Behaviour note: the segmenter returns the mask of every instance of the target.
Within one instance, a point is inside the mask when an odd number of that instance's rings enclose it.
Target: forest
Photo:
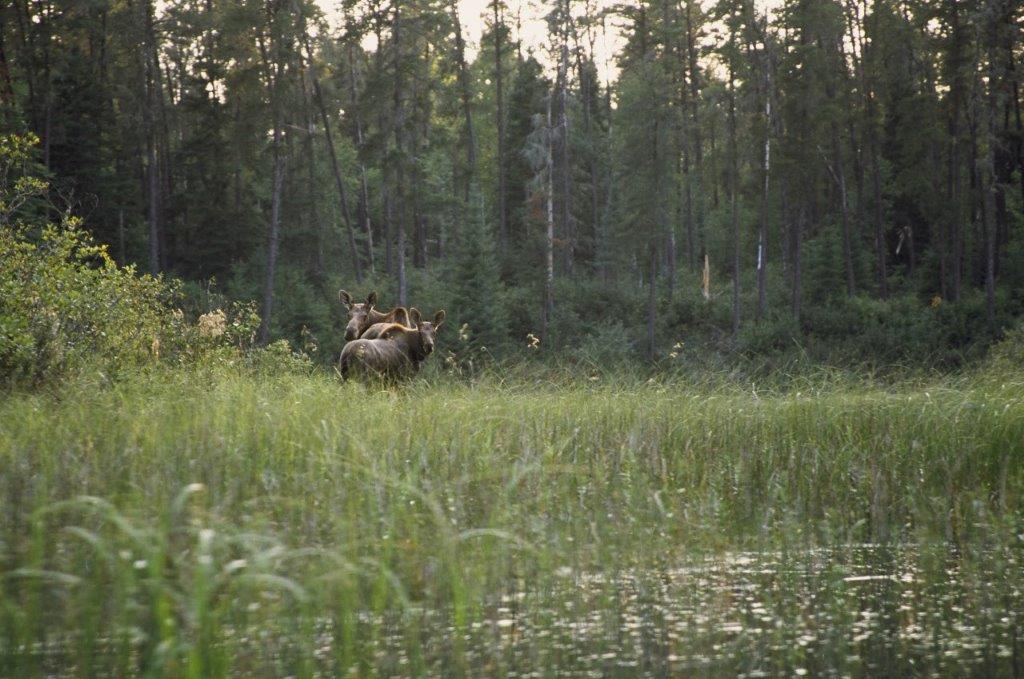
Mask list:
[[[1020,82],[1024,7],[1010,0],[648,1],[625,3],[553,0],[541,6],[502,2],[246,0],[15,0],[0,9],[0,95],[7,132],[35,135],[37,172],[50,183],[50,213],[74,216],[117,262],[182,283],[179,305],[194,317],[240,299],[258,304],[260,340],[321,347],[319,360],[337,358],[344,322],[337,289],[379,293],[383,304],[447,309],[460,360],[526,355],[591,362],[735,360],[739,356],[772,356],[828,363],[960,366],[979,355],[1024,313],[1024,150]]]

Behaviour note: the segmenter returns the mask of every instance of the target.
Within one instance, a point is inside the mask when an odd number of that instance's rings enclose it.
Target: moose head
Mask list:
[[[446,314],[444,310],[437,311],[431,321],[424,320],[420,311],[414,307],[409,310],[409,317],[413,327],[418,331],[418,345],[419,360],[423,360],[433,352],[435,344],[436,334],[443,324]]]
[[[374,322],[376,322],[374,315],[374,307],[377,301],[377,295],[375,291],[369,293],[365,302],[355,302],[351,294],[344,290],[339,290],[339,298],[343,305],[347,308],[349,320],[346,326],[345,335],[346,342],[358,339],[362,332]],[[377,316],[382,316],[378,312]]]

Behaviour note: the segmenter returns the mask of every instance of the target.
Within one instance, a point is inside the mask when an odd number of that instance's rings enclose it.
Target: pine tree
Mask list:
[[[461,238],[449,275],[453,326],[461,328],[465,325],[465,335],[471,347],[478,349],[485,347],[493,353],[507,341],[508,318],[505,306],[505,290],[501,278],[493,230],[485,221],[483,202],[479,192],[475,189],[471,195],[471,217],[460,232]]]

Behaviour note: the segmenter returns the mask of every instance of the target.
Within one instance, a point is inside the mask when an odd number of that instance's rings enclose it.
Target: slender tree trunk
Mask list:
[[[656,285],[658,256],[656,244],[652,243],[649,246],[648,293],[647,316],[647,348],[648,360],[654,361],[656,356],[655,349],[656,302]]]
[[[880,163],[879,158],[878,142],[877,139],[870,141],[871,149],[872,177],[874,209],[875,235],[876,265],[878,280],[879,296],[884,299],[888,297],[888,290],[885,233],[884,229]]]
[[[952,286],[949,297],[954,301],[959,300],[961,295],[963,268],[963,234],[962,219],[963,215],[960,172],[961,164],[961,116],[963,96],[963,48],[964,36],[961,28],[958,8],[959,0],[950,0],[951,13],[950,24],[950,54],[949,59],[953,73],[949,96],[950,106],[950,115],[948,131],[951,147],[949,157],[949,186],[948,191],[950,200],[947,245],[949,252],[949,270]]]
[[[866,9],[863,16],[855,2],[847,2],[847,21],[851,38],[857,47],[853,56],[863,101],[865,120],[863,137],[870,150],[873,198],[875,254],[878,291],[879,296],[884,299],[888,297],[885,231],[883,220],[883,211],[879,154],[879,146],[882,132],[877,123],[877,115],[875,95],[868,81],[867,69],[864,64],[864,21],[866,17]],[[858,201],[859,211],[863,218],[864,210],[859,208],[863,203],[863,191],[860,186],[862,179],[862,169],[858,168]],[[851,130],[853,121],[851,116]]]
[[[174,193],[171,145],[171,118],[168,113],[163,94],[165,90],[164,82],[165,76],[160,64],[157,39],[155,28],[151,23],[150,30],[151,34],[150,45],[155,76],[156,118],[158,122],[156,142],[158,146],[157,162],[159,167],[160,187],[161,196],[160,201],[160,245],[161,267],[164,271],[169,269],[172,250],[167,241],[175,220],[175,214],[171,207]],[[166,78],[168,97],[173,97],[170,74]]]
[[[585,138],[590,141],[591,147],[587,154],[587,169],[589,177],[590,217],[591,234],[595,244],[594,249],[591,253],[592,261],[599,276],[603,275],[600,270],[601,266],[598,262],[597,251],[601,231],[600,194],[601,175],[598,152],[599,143],[595,138],[597,133],[592,105],[600,91],[594,72],[585,67],[577,34],[576,49],[576,64],[582,103]],[[587,0],[584,4],[587,20],[587,35],[589,48],[587,64],[594,64],[594,40],[589,25],[591,15],[591,1]]]
[[[0,102],[5,108],[5,115],[10,116],[15,102],[15,98],[13,86],[7,54],[5,37],[6,35],[6,11],[0,10]]]
[[[995,161],[998,141],[997,130],[997,116],[999,100],[999,76],[996,50],[997,50],[1000,16],[998,0],[991,0],[988,9],[994,15],[989,18],[988,75],[987,108],[984,127],[986,136],[985,152],[981,167],[982,215],[984,233],[985,255],[986,318],[990,325],[995,323],[995,279],[997,240],[993,223],[995,219],[998,193]]]
[[[833,172],[839,193],[843,263],[847,297],[853,297],[855,293],[855,278],[852,247],[852,241],[844,163],[838,131],[838,124],[833,122],[831,126],[833,157],[834,167]]]
[[[508,216],[507,211],[506,141],[506,129],[504,105],[503,71],[503,61],[502,42],[504,26],[501,8],[501,0],[492,0],[494,41],[496,114],[498,187],[499,247],[503,255],[507,250],[509,238]]]
[[[268,242],[260,325],[257,336],[260,344],[265,345],[269,342],[271,321],[275,299],[275,289],[276,269],[279,251],[279,233],[282,193],[284,177],[284,159],[282,151],[282,117],[280,95],[280,88],[283,71],[282,39],[277,24],[279,19],[268,3],[268,21],[270,25],[271,39],[275,52],[275,63],[271,64],[267,50],[261,37],[259,42],[269,85],[273,119],[272,155],[273,159],[273,182],[271,198],[271,214],[268,226]]]
[[[414,268],[420,269],[426,267],[426,225],[422,207],[421,196],[423,183],[422,170],[419,162],[413,162],[410,168],[410,186],[412,194],[411,203],[413,216],[412,221],[413,232],[412,237],[412,262]],[[429,106],[429,93],[424,97],[420,95],[419,89],[421,82],[429,89],[427,82],[429,74],[417,73],[410,83],[410,99],[412,103],[412,112],[410,124],[412,137],[410,143],[413,155],[418,158],[426,155],[423,146],[428,135],[430,113]],[[416,66],[417,71],[421,65],[430,64],[429,51],[429,42],[426,46],[427,52],[422,60],[417,60]],[[420,102],[426,102],[426,110],[420,110]]]
[[[118,233],[119,255],[119,263],[122,267],[127,265],[124,228],[124,208],[118,208]]]
[[[42,133],[43,164],[49,170],[51,165],[52,126],[53,97],[53,89],[51,65],[52,11],[52,7],[48,3],[40,3],[42,7],[37,15],[40,20],[39,31],[41,35],[43,47],[43,61],[42,65],[43,73],[42,81],[45,87],[43,95],[44,117]],[[147,26],[152,27],[151,20]]]
[[[690,104],[690,119],[691,123],[690,136],[693,147],[692,180],[688,187],[688,193],[695,198],[691,202],[694,207],[694,220],[695,242],[692,246],[694,254],[704,248],[704,192],[703,165],[703,143],[700,113],[701,75],[696,43],[697,41],[693,7],[695,0],[685,0],[686,44],[689,68]],[[695,267],[700,258],[696,257],[693,262]]]
[[[551,330],[550,325],[554,311],[554,170],[553,153],[554,133],[552,125],[552,95],[548,97],[546,113],[547,124],[546,129],[546,176],[547,180],[546,211],[545,268],[544,299],[542,318],[542,338],[546,346],[551,340]]]
[[[263,345],[268,344],[270,337],[270,326],[275,298],[275,291],[276,269],[279,251],[279,230],[282,192],[284,172],[284,161],[280,150],[281,140],[281,134],[280,125],[275,125],[274,135],[273,170],[273,182],[271,206],[271,216],[268,228],[268,244],[261,316],[261,321],[258,332],[259,343]]]
[[[1016,148],[1017,164],[1021,196],[1021,204],[1024,205],[1024,122],[1022,114],[1022,109],[1020,101],[1020,89],[1016,69],[1014,64],[1012,87],[1012,103],[1014,111],[1016,138]],[[1011,64],[1013,65],[1013,59],[1011,53]]]
[[[605,162],[605,197],[603,210],[600,217],[600,230],[598,238],[599,258],[598,270],[602,281],[611,281],[615,274],[614,261],[611,256],[610,229],[610,222],[613,212],[615,190],[614,171],[614,164],[610,162]],[[607,85],[605,96],[605,112],[611,112],[611,86]],[[609,139],[613,138],[613,127],[609,116],[607,135]]]
[[[315,145],[315,122],[316,116],[310,92],[304,77],[301,84],[306,134],[302,144],[306,162],[307,184],[304,188],[306,192],[306,206],[305,217],[311,225],[315,233],[316,243],[316,250],[314,254],[313,269],[312,275],[318,282],[323,283],[326,267],[324,247],[325,241],[324,226],[318,215],[317,204],[319,198],[317,188]]]
[[[728,87],[729,101],[728,121],[729,127],[729,190],[731,229],[731,234],[733,247],[732,260],[732,282],[733,286],[732,313],[732,328],[734,337],[738,336],[741,325],[740,297],[741,299],[740,260],[741,251],[738,206],[738,157],[737,144],[735,79],[733,65],[730,58]],[[730,40],[734,40],[735,36],[730,36]]]
[[[395,211],[394,206],[394,201],[391,190],[387,184],[393,172],[385,172],[384,175],[385,184],[382,190],[383,207],[385,222],[383,232],[385,244],[385,268],[389,276],[396,275],[394,244],[394,215]]]
[[[365,164],[360,156],[359,164],[360,184],[359,219],[363,227],[366,240],[366,251],[368,268],[371,276],[375,274],[374,240],[369,211],[370,207],[367,176]],[[357,151],[361,157],[364,147],[364,141],[363,126],[357,91],[355,62],[351,38],[347,43],[347,57],[349,68],[350,105],[353,113],[356,131]]]
[[[160,202],[161,191],[160,186],[159,165],[157,155],[156,75],[153,60],[153,52],[149,44],[153,36],[151,31],[152,9],[151,1],[147,0],[139,4],[142,26],[144,46],[140,55],[143,62],[143,126],[146,138],[146,173],[149,249],[149,266],[151,274],[156,275],[161,272],[162,255],[161,251],[162,233]]]
[[[461,23],[459,17],[457,0],[451,0],[450,8],[455,34],[456,59],[459,70],[458,76],[460,89],[460,94],[465,125],[467,166],[464,182],[464,199],[468,205],[471,193],[471,187],[476,179],[476,140],[474,130],[472,114],[472,93],[469,78],[468,68],[465,58],[465,49]]]
[[[393,5],[394,16],[392,29],[393,47],[395,58],[394,91],[394,134],[396,147],[395,170],[395,193],[397,214],[396,225],[395,263],[398,290],[398,306],[408,306],[406,267],[406,235],[404,186],[405,182],[404,170],[405,158],[404,135],[405,120],[402,69],[402,60],[401,3],[396,1]]]
[[[306,54],[306,63],[313,87],[314,99],[317,105],[324,130],[326,145],[337,192],[346,229],[347,240],[354,273],[357,282],[361,283],[363,279],[362,266],[360,260],[347,196],[338,161],[329,119],[326,108],[308,33],[306,29],[305,21],[297,0],[293,0],[293,8],[300,20],[300,27],[301,37]]]
[[[796,217],[792,222],[792,232],[791,236],[792,250],[791,258],[792,274],[791,305],[793,317],[798,326],[801,318],[803,285],[802,276],[803,272],[802,257],[803,236],[804,224],[806,220],[806,208],[801,206]]]
[[[563,0],[562,11],[562,19],[563,25],[558,73],[559,107],[558,113],[559,141],[559,173],[561,184],[560,218],[562,231],[565,240],[564,253],[564,262],[566,274],[572,275],[574,266],[576,236],[571,219],[571,203],[572,199],[568,117],[568,81],[569,39],[568,35],[570,19],[569,12],[569,0]]]
[[[687,74],[687,55],[685,49],[677,48],[672,50],[678,67],[676,87],[677,91],[678,114],[676,139],[677,147],[675,153],[677,165],[677,173],[680,179],[678,202],[685,234],[688,268],[694,273],[697,269],[697,254],[695,250],[695,232],[693,216],[693,194],[691,170],[690,135],[692,124],[687,118],[689,108]]]
[[[771,141],[772,119],[771,98],[771,56],[768,52],[767,40],[765,46],[765,130],[762,165],[763,180],[761,202],[761,212],[758,233],[757,268],[757,279],[758,301],[757,311],[758,319],[762,318],[767,312],[767,251],[769,207]]]

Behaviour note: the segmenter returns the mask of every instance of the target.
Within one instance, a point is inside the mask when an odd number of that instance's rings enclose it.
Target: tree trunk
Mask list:
[[[468,205],[470,200],[471,188],[476,179],[476,140],[474,130],[472,114],[472,94],[469,79],[469,75],[464,53],[465,49],[461,23],[459,17],[457,0],[451,0],[450,9],[454,26],[455,36],[456,59],[459,70],[458,75],[466,138],[466,159],[467,165],[464,183],[464,199]]]
[[[704,236],[704,195],[703,170],[703,145],[700,112],[701,77],[696,44],[697,39],[694,24],[693,0],[686,0],[685,8],[686,30],[686,45],[689,65],[690,107],[690,117],[691,123],[690,136],[693,146],[693,155],[692,178],[687,189],[688,193],[695,198],[690,200],[694,210],[694,241],[692,245],[694,253],[703,248]],[[693,263],[694,267],[700,258],[696,257]]]
[[[316,244],[316,249],[314,256],[312,276],[319,283],[323,283],[326,267],[324,247],[326,241],[323,224],[318,215],[317,204],[319,199],[317,188],[315,144],[315,114],[311,95],[304,77],[301,86],[303,101],[303,115],[306,126],[306,134],[303,140],[303,152],[306,162],[307,184],[304,188],[306,192],[306,205],[305,218],[311,225],[315,232]]]
[[[767,40],[765,46],[765,130],[762,166],[763,180],[761,202],[761,212],[758,233],[757,268],[757,279],[758,299],[757,312],[759,320],[767,313],[767,291],[766,287],[767,257],[767,242],[769,211],[770,165],[772,118],[771,99],[771,57],[768,53]]]
[[[361,283],[363,279],[362,269],[355,237],[355,230],[352,221],[347,196],[339,166],[329,119],[323,99],[323,95],[318,76],[308,33],[306,29],[305,21],[297,0],[293,0],[293,7],[300,21],[301,36],[306,53],[306,61],[313,88],[315,101],[320,114],[321,122],[324,128],[325,139],[332,171],[346,229],[347,238],[353,269],[357,282]]]
[[[803,286],[802,285],[802,246],[804,223],[806,219],[806,208],[801,206],[796,217],[792,222],[791,244],[792,252],[791,257],[792,275],[791,304],[793,317],[798,327],[801,319]]]
[[[406,267],[406,226],[405,222],[404,167],[405,160],[404,133],[405,120],[402,69],[401,4],[396,1],[393,5],[394,16],[392,29],[393,45],[395,57],[394,92],[394,134],[396,147],[395,170],[395,192],[397,215],[395,222],[396,228],[395,263],[398,292],[398,306],[408,306]]]
[[[279,231],[284,170],[284,158],[282,152],[282,117],[280,95],[280,83],[283,73],[282,38],[276,33],[278,20],[268,2],[268,21],[270,25],[271,38],[275,52],[275,64],[271,64],[266,47],[261,37],[258,42],[266,71],[273,115],[272,155],[273,159],[273,182],[271,200],[271,214],[268,226],[268,240],[261,317],[257,338],[260,344],[266,345],[270,338],[270,327],[275,297],[275,283],[279,244]]]
[[[268,228],[268,244],[261,316],[261,321],[258,332],[258,340],[261,345],[266,345],[270,338],[270,323],[274,305],[276,270],[279,246],[279,230],[281,203],[284,169],[284,162],[280,151],[281,135],[280,125],[275,123],[273,149],[273,183],[271,207],[271,216]]]
[[[553,150],[554,132],[552,126],[552,95],[548,97],[546,115],[547,124],[546,129],[546,142],[547,146],[546,161],[547,188],[546,205],[545,270],[544,297],[542,320],[542,339],[547,346],[551,340],[551,330],[550,325],[554,311],[554,173]]]
[[[990,18],[988,54],[988,98],[984,127],[986,135],[985,153],[982,161],[981,181],[982,201],[982,216],[984,232],[985,262],[986,318],[991,326],[995,321],[995,279],[996,257],[996,235],[993,225],[996,215],[997,189],[996,183],[995,160],[998,142],[997,133],[997,121],[999,82],[996,50],[998,39],[1000,14],[997,10],[999,2],[994,1],[989,3]]]
[[[161,251],[162,233],[160,202],[161,191],[157,151],[156,74],[150,42],[154,36],[151,31],[152,19],[152,6],[150,0],[146,0],[138,5],[142,13],[143,47],[140,54],[143,61],[143,127],[145,131],[147,162],[146,166],[150,272],[155,276],[161,272],[162,255]]]
[[[871,146],[872,178],[874,206],[876,266],[879,294],[882,299],[888,298],[888,292],[885,232],[884,230],[880,164],[877,138],[870,142]]]
[[[1022,114],[1020,99],[1020,89],[1017,77],[1017,72],[1014,65],[1012,85],[1012,103],[1014,111],[1016,137],[1016,148],[1017,164],[1021,196],[1021,204],[1024,205],[1024,122]],[[1011,56],[1011,64],[1013,64],[1012,54]]]
[[[360,157],[359,166],[360,184],[359,218],[364,230],[366,241],[366,251],[368,268],[372,277],[375,273],[374,238],[369,213],[369,201],[368,184],[365,164]],[[358,99],[356,81],[356,74],[352,40],[347,41],[347,56],[349,68],[350,105],[353,113],[356,130],[357,153],[362,154],[364,146],[364,139],[361,112]]]
[[[410,97],[413,106],[411,123],[412,137],[410,144],[414,157],[421,158],[426,155],[425,143],[429,136],[430,102],[429,90],[426,96],[420,96],[419,89],[421,83],[429,89],[429,73],[419,73],[412,79]],[[412,237],[412,259],[414,268],[421,269],[426,266],[426,222],[422,207],[423,174],[421,164],[415,161],[410,168],[412,197],[411,204],[413,214],[412,221],[413,232]],[[418,60],[416,66],[430,65],[429,42],[425,42],[425,52],[423,60]],[[416,104],[423,102],[425,110],[421,110]]]
[[[855,278],[852,247],[852,241],[844,163],[842,155],[837,123],[833,121],[831,125],[833,163],[834,161],[833,175],[839,192],[843,262],[847,297],[853,297],[855,293]]]
[[[961,27],[957,0],[950,0],[950,54],[948,58],[953,74],[949,95],[950,116],[948,126],[948,134],[950,141],[948,189],[949,200],[948,231],[946,247],[948,252],[948,267],[951,278],[950,300],[960,300],[962,286],[963,264],[963,249],[962,204],[960,170],[961,162],[961,144],[960,120],[963,97],[963,53],[964,33]]]
[[[498,188],[499,248],[503,254],[507,249],[509,237],[508,224],[506,186],[507,181],[506,152],[503,76],[502,32],[504,27],[501,9],[501,0],[492,0],[492,5],[494,20],[494,38],[495,80],[497,143]]]
[[[732,261],[732,282],[733,286],[732,313],[732,328],[734,337],[738,336],[741,325],[740,299],[741,295],[740,266],[740,257],[741,251],[738,206],[738,162],[736,114],[735,79],[733,64],[730,58],[728,83],[729,105],[728,119],[729,129],[729,190],[731,225],[731,233],[733,246]],[[734,40],[735,36],[730,36],[730,40]]]
[[[0,102],[5,108],[5,115],[9,117],[12,115],[12,108],[15,103],[15,97],[6,50],[6,44],[5,40],[6,30],[6,12],[0,10]]]
[[[658,256],[656,244],[652,243],[649,246],[648,292],[647,317],[647,348],[648,360],[654,361],[656,356],[655,349],[656,300],[657,259],[658,261]]]
[[[571,178],[568,118],[568,63],[569,55],[568,36],[570,19],[569,14],[569,0],[563,0],[562,11],[563,32],[558,70],[559,107],[558,119],[560,150],[559,157],[561,188],[560,217],[562,233],[565,241],[564,250],[564,267],[567,274],[572,275],[574,266],[576,233],[575,235],[571,215]]]

